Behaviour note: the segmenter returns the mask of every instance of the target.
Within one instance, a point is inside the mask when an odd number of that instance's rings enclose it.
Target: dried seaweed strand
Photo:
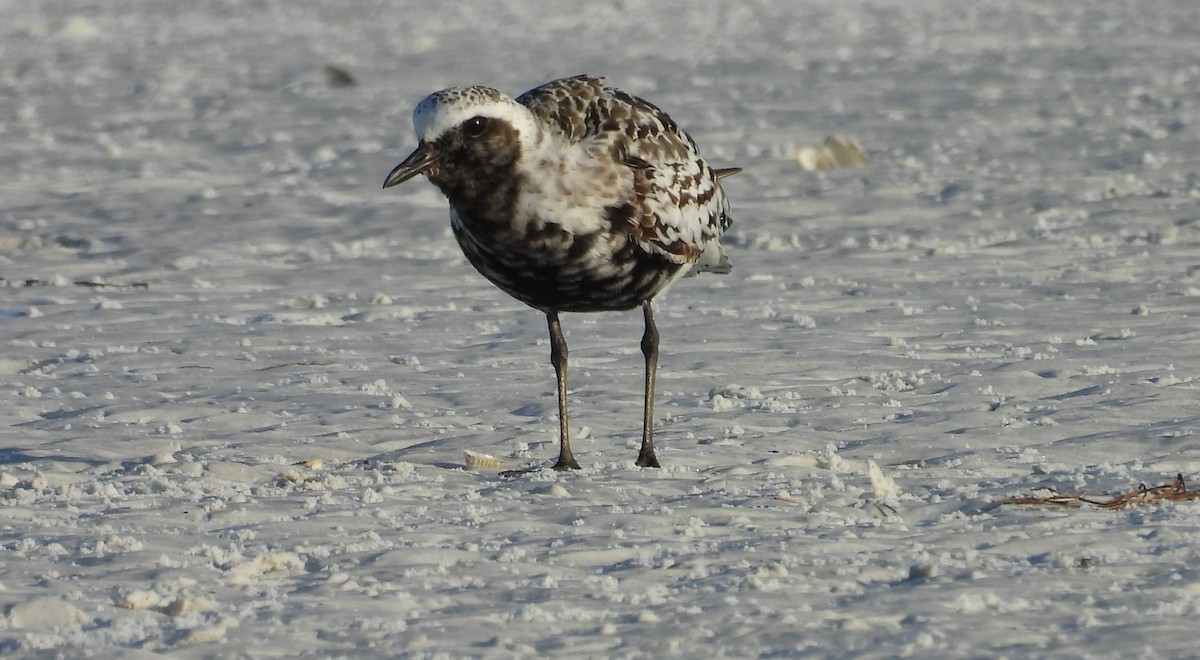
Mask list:
[[[1172,483],[1153,487],[1141,485],[1136,490],[1122,494],[1108,500],[1093,499],[1084,495],[1064,496],[1055,496],[1042,498],[1025,496],[1012,498],[1001,502],[1001,504],[1032,505],[1045,505],[1067,507],[1076,507],[1083,503],[1110,510],[1119,509],[1134,505],[1152,504],[1164,501],[1187,501],[1200,499],[1200,490],[1188,490],[1180,473]]]

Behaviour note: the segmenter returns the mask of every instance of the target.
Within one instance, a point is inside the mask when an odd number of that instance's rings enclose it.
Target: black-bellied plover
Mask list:
[[[637,466],[659,467],[653,444],[653,401],[659,339],[650,301],[679,277],[699,271],[726,273],[731,267],[718,238],[730,224],[727,198],[718,180],[740,170],[712,168],[699,154],[692,138],[660,109],[646,101],[605,85],[598,77],[578,76],[549,82],[514,99],[489,87],[448,88],[425,97],[413,112],[419,147],[386,176],[385,189],[423,173],[449,198],[452,232],[471,264],[487,279],[515,298],[547,314],[552,360],[557,379],[560,449],[555,469],[580,468],[570,448],[567,408],[567,349],[558,313],[616,311],[642,307],[646,327],[640,345],[645,358],[643,430]]]

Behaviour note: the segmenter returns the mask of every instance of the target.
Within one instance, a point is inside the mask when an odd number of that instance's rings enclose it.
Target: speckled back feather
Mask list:
[[[660,253],[679,264],[697,264],[697,270],[728,272],[730,265],[717,239],[729,227],[728,202],[715,171],[700,156],[693,139],[664,112],[649,102],[603,84],[603,78],[582,75],[553,81],[520,95],[515,101],[528,107],[538,118],[560,130],[564,140],[628,166],[631,183],[628,199],[604,209],[614,229],[634,236],[645,250]]]

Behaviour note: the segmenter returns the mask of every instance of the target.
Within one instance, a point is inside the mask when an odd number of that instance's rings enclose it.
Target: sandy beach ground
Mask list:
[[[1200,68],[1195,0],[1146,3],[932,2],[599,2],[568,10],[554,3],[198,2],[0,2],[0,558],[0,652],[7,657],[827,657],[1181,657],[1194,653],[1200,596],[1200,503],[1163,502],[1114,510],[1000,504],[1012,496],[1111,495],[1200,476],[1200,325]],[[683,280],[656,303],[662,340],[657,417],[662,470],[636,469],[642,373],[639,314],[564,315],[572,362],[570,403],[581,471],[501,478],[498,468],[466,469],[464,450],[522,467],[554,458],[557,423],[544,317],[501,294],[472,270],[450,236],[445,200],[424,180],[382,191],[383,176],[414,147],[410,110],[429,91],[482,83],[513,93],[571,74],[591,73],[661,106],[690,131],[711,163],[746,169],[727,183],[735,224],[727,238],[734,273]],[[802,172],[795,154],[834,133],[858,140],[871,160],[866,168]]]

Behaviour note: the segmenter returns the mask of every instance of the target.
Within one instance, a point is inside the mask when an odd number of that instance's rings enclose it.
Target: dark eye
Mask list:
[[[475,116],[465,121],[462,126],[464,135],[473,138],[481,136],[487,129],[490,123],[488,118],[480,116]]]

